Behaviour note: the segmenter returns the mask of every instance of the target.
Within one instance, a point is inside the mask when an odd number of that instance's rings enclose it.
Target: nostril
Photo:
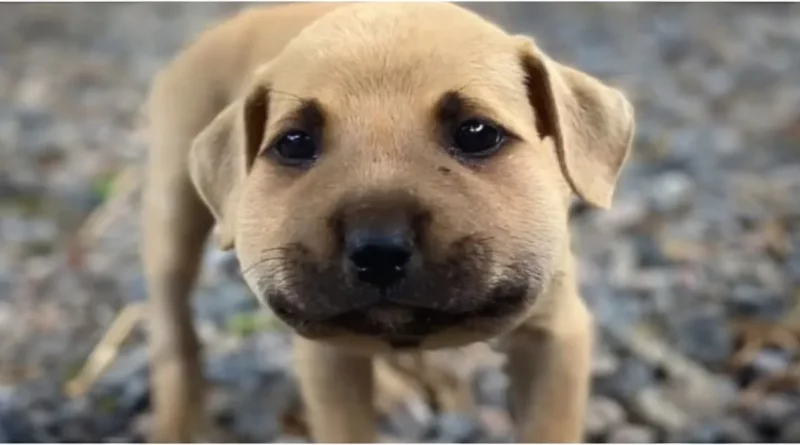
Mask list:
[[[351,250],[349,257],[350,262],[355,268],[359,280],[378,287],[387,288],[404,277],[408,263],[412,256],[412,248],[402,239],[380,239],[364,243]]]
[[[351,257],[351,261],[359,270],[376,269],[384,269],[401,270],[409,260],[411,256],[411,252],[407,249],[401,247],[391,246],[367,245],[355,251]]]

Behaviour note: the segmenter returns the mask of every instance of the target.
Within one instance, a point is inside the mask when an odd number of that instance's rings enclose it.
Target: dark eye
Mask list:
[[[460,124],[454,136],[454,144],[456,149],[463,154],[471,156],[486,156],[491,154],[500,146],[504,139],[504,135],[503,131],[492,125],[476,119],[471,119],[465,121]]]
[[[312,137],[303,131],[297,130],[293,130],[286,133],[276,140],[273,148],[276,154],[283,160],[293,164],[314,161],[318,155],[318,151],[317,146]]]

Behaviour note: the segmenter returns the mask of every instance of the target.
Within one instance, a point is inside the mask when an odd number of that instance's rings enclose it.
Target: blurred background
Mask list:
[[[577,206],[573,225],[584,296],[596,314],[600,338],[593,369],[594,390],[586,423],[591,442],[800,442],[800,56],[800,4],[501,3],[467,5],[519,32],[532,34],[552,56],[625,89],[637,108],[637,135],[633,158],[620,184],[613,208],[605,213]],[[140,109],[154,73],[204,28],[244,7],[233,3],[109,4],[6,4],[0,5],[0,442],[85,441],[141,441],[151,424],[147,369],[148,360],[140,304],[146,297],[137,250],[140,167],[144,151]],[[206,347],[206,373],[212,385],[209,408],[217,425],[234,441],[304,441],[302,414],[290,372],[291,343],[288,334],[268,313],[260,310],[241,281],[235,258],[209,247],[195,301],[197,325]],[[436,366],[453,377],[452,390],[469,392],[470,413],[441,413],[419,392],[402,390],[382,408],[383,439],[400,441],[480,442],[509,440],[509,421],[503,410],[505,380],[498,367],[502,360],[482,345],[457,351]],[[87,374],[83,367],[97,346],[116,355],[103,375]]]

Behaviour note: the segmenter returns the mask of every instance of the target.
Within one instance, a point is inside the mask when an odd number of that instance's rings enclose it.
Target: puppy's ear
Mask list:
[[[617,179],[630,151],[635,130],[633,107],[621,92],[584,73],[555,62],[539,50],[533,41],[526,37],[519,37],[521,42],[521,60],[530,101],[536,114],[536,124],[539,135],[552,137],[563,173],[574,192],[588,203],[601,208],[610,207]]]
[[[216,116],[214,120],[194,138],[189,155],[188,165],[191,179],[200,196],[212,213],[218,225],[218,241],[222,249],[233,248],[235,231],[235,210],[238,203],[241,186],[250,169],[263,141],[267,117],[268,99],[268,89],[262,85],[252,86],[247,95],[232,103]]]

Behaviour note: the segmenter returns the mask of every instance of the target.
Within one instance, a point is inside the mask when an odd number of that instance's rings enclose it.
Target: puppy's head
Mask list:
[[[363,4],[339,9],[308,27],[257,75],[251,87],[212,122],[195,140],[189,161],[193,181],[218,222],[223,246],[235,246],[249,286],[285,321],[304,336],[379,349],[388,346],[444,347],[482,339],[504,332],[535,309],[537,298],[558,273],[568,250],[567,215],[571,192],[600,207],[609,206],[617,176],[627,157],[633,133],[633,109],[620,92],[544,56],[531,40],[508,34],[471,13],[447,4]]]

